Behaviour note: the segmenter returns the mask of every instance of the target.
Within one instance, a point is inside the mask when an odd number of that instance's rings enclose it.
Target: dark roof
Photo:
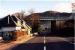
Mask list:
[[[63,17],[68,17],[72,15],[72,13],[68,13],[64,12],[60,13],[62,12],[50,11],[45,11],[47,12],[38,13],[34,13],[27,16],[28,17],[36,14],[43,17],[48,17],[46,16],[51,17],[58,17],[56,16]]]
[[[15,20],[13,21],[17,21],[15,17],[13,16],[8,15],[8,16],[6,16],[0,20],[0,27],[15,27],[16,26],[14,22],[12,21],[11,17]],[[8,18],[9,16],[9,25],[8,22]]]
[[[24,18],[24,20],[28,19],[27,20],[31,18],[33,14],[34,15],[38,15],[39,18],[42,19],[48,19],[46,18],[53,19],[57,19],[55,18],[64,19],[68,19],[68,17],[72,16],[72,13],[61,12],[51,11],[45,11],[47,12],[38,13],[34,13],[29,15]],[[37,16],[35,16],[35,17],[36,17]]]

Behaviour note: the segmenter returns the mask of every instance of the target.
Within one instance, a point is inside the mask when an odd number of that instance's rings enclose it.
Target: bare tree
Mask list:
[[[28,12],[31,14],[35,13],[34,9],[30,9]]]
[[[20,19],[23,19],[25,15],[24,16],[25,11],[21,11],[20,14]]]

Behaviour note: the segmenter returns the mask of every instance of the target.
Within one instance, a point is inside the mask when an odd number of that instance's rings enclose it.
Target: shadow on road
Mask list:
[[[47,49],[45,50],[74,50],[74,45],[67,42],[50,42],[52,43],[47,43],[46,46]]]
[[[22,44],[21,44],[11,49],[12,50],[43,50],[44,44],[42,43],[24,43]]]

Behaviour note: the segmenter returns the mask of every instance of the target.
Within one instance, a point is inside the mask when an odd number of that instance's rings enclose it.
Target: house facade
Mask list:
[[[4,34],[4,33],[8,32],[7,35],[10,31],[12,34],[15,34],[16,37],[18,37],[26,35],[30,35],[31,33],[31,27],[29,25],[28,26],[24,20],[20,20],[20,19],[13,15],[9,15],[5,17],[0,20],[0,34]],[[12,33],[13,31],[14,33]],[[13,36],[14,35],[12,35],[12,36]]]

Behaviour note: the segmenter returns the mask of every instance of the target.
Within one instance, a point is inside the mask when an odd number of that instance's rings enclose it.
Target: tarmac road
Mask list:
[[[66,41],[66,39],[61,37],[51,37],[47,36],[49,37],[43,36],[35,36],[37,37],[33,38],[26,42],[22,44],[20,44],[16,46],[15,46],[9,50],[74,50],[74,44],[71,43]]]

